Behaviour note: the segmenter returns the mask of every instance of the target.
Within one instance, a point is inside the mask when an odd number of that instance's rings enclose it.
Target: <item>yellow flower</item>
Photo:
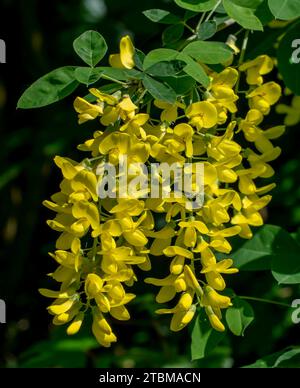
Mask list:
[[[109,162],[114,165],[118,164],[122,155],[126,155],[128,164],[135,163],[144,163],[148,158],[150,150],[148,144],[140,141],[136,136],[131,136],[126,133],[114,132],[103,138],[99,145],[99,150],[101,154],[109,156]]]
[[[214,127],[218,121],[218,113],[216,107],[212,103],[205,101],[200,101],[202,102],[197,102],[190,105],[186,110],[186,115],[190,120],[191,125],[196,127],[199,132],[202,128],[206,129]]]
[[[103,114],[100,120],[101,124],[105,126],[108,126],[113,124],[121,118],[124,122],[128,119],[132,119],[135,115],[135,111],[138,107],[130,100],[132,99],[128,96],[124,96],[124,98],[118,103],[114,106],[107,105],[104,109]]]
[[[238,272],[238,269],[234,268],[230,268],[234,262],[230,259],[226,259],[219,262],[215,260],[207,260],[203,251],[202,256],[203,270],[200,272],[206,275],[207,283],[215,289],[221,291],[225,289],[226,285],[224,280],[221,274],[233,274]]]
[[[241,107],[248,100],[250,108],[244,119],[238,115],[235,87],[240,76],[239,71],[229,66],[218,74],[205,67],[211,81],[207,90],[199,89],[199,102],[192,103],[186,108],[184,102],[189,96],[180,96],[174,104],[153,100],[147,93],[147,105],[141,97],[143,85],[132,82],[132,87],[122,88],[111,95],[94,88],[88,90],[97,102],[91,103],[79,97],[73,102],[80,123],[99,118],[95,134],[77,148],[90,154],[80,162],[58,156],[53,160],[61,170],[63,178],[58,191],[43,204],[57,215],[47,223],[51,228],[59,232],[54,253],[49,254],[59,265],[49,276],[60,284],[56,290],[40,289],[41,294],[54,300],[48,308],[55,325],[67,324],[67,335],[73,335],[80,331],[86,312],[91,311],[93,316],[92,331],[100,345],[108,347],[117,340],[109,321],[111,317],[122,321],[131,318],[126,305],[136,296],[126,290],[138,280],[135,267],[147,272],[155,263],[151,256],[164,256],[169,262],[169,273],[158,279],[149,277],[144,282],[160,287],[155,300],[159,303],[166,303],[176,298],[175,307],[157,310],[158,314],[172,314],[170,329],[177,332],[190,323],[196,312],[196,306],[206,312],[211,326],[219,332],[225,331],[221,311],[232,305],[229,296],[220,294],[226,287],[225,276],[239,272],[228,257],[218,261],[217,251],[228,256],[232,249],[229,239],[237,235],[245,239],[253,237],[251,227],[262,226],[264,221],[261,212],[272,198],[266,194],[276,186],[272,183],[263,186],[257,184],[257,178],[270,178],[275,173],[270,163],[280,155],[281,149],[273,145],[272,140],[282,135],[285,129],[282,125],[263,127],[263,119],[281,96],[281,87],[274,82],[263,84],[263,76],[272,70],[273,63],[269,57],[261,56],[241,66],[240,71],[246,71],[250,89],[247,96],[241,93]],[[203,190],[203,207],[192,210],[187,204],[191,197],[185,191],[179,199],[175,190],[176,176],[171,173],[170,186],[164,189],[170,196],[165,198],[160,191],[157,199],[149,197],[149,177],[145,172],[143,164],[148,168],[152,162],[182,165],[187,162],[194,162],[190,168],[193,193]],[[121,39],[120,54],[110,56],[110,65],[129,69],[134,67],[134,48],[128,36]],[[113,164],[115,184],[111,198],[99,198],[98,185],[106,185],[105,175],[107,162]],[[287,113],[286,123],[296,123],[299,118],[297,111],[300,99],[295,97],[290,108],[279,105],[278,112]],[[122,178],[127,184],[136,182],[136,178],[145,178],[146,188],[137,193],[122,188]],[[196,162],[203,161],[204,171],[203,188],[197,180]],[[129,168],[126,174],[118,165],[126,160]],[[163,174],[156,173],[161,185],[164,181]],[[237,118],[229,122],[228,117],[231,112]],[[157,108],[161,109],[160,120],[157,120]],[[182,109],[185,114],[178,117],[178,109]],[[233,43],[232,47],[237,53],[238,49]]]
[[[97,275],[93,273],[89,273],[85,281],[85,292],[89,299],[90,298],[95,298],[103,289],[104,281]]]
[[[185,327],[190,323],[194,316],[196,311],[196,307],[193,303],[193,298],[194,296],[192,291],[188,291],[183,293],[180,298],[178,304],[174,308],[170,309],[160,309],[155,312],[158,314],[174,314],[171,321],[170,328],[172,331],[177,332],[181,330]]]
[[[156,100],[155,99],[154,104],[155,106],[163,110],[160,116],[162,122],[166,121],[166,122],[170,123],[176,121],[178,117],[178,108],[184,109],[185,105],[184,104],[179,102],[175,102],[175,104],[171,104],[164,101]]]
[[[246,71],[247,75],[247,83],[250,85],[262,85],[263,83],[263,79],[262,75],[265,75],[269,73],[273,70],[274,66],[274,64],[272,60],[269,56],[265,55],[262,55],[251,61],[249,61],[241,65],[239,68],[240,71]]]
[[[78,333],[82,325],[84,318],[84,314],[83,312],[79,312],[75,317],[71,324],[68,326],[67,330],[67,334],[70,335],[74,335]]]
[[[109,60],[109,62],[112,67],[119,68],[123,68],[132,69],[135,65],[134,58],[135,50],[131,40],[129,36],[128,35],[123,37],[122,36],[120,43],[120,54],[114,54],[110,55]]]
[[[123,125],[120,127],[120,131],[123,132],[127,131],[126,132],[130,134],[133,134],[137,136],[141,136],[144,141],[146,138],[146,133],[142,126],[146,124],[149,119],[149,115],[147,114],[137,114]]]
[[[172,321],[171,319],[170,329],[175,332],[177,332],[181,330],[189,324],[193,318],[196,312],[196,306],[192,304],[193,300],[193,296],[189,292],[185,292],[181,297],[177,305],[172,309],[161,309],[156,311],[157,314],[173,314]]]
[[[203,307],[204,306],[210,306],[214,308],[218,308],[223,309],[232,306],[232,304],[230,298],[217,293],[212,287],[208,286],[207,285],[204,289],[204,294],[202,300]]]
[[[183,222],[183,221],[178,224],[181,229],[185,229],[184,234],[184,245],[187,247],[193,247],[196,245],[197,239],[197,232],[202,234],[206,234],[208,233],[208,229],[206,225],[203,222],[199,221],[191,221]]]
[[[224,108],[232,113],[236,113],[237,109],[235,102],[238,100],[238,96],[235,93],[233,89],[237,81],[239,76],[238,71],[230,67],[228,67],[220,73],[214,73],[212,77],[212,83],[210,89],[210,93],[211,97],[208,98],[208,101],[213,102],[215,101],[216,103],[221,105]]]
[[[117,341],[117,339],[112,330],[110,326],[100,311],[95,310],[94,314],[92,327],[92,331],[95,337],[99,343],[100,344],[105,347],[110,347],[112,342],[113,343]]]
[[[217,310],[210,307],[211,306],[205,308],[206,313],[209,319],[211,326],[216,330],[220,332],[224,332],[225,331],[225,327],[222,323],[219,316],[215,313],[215,310]]]
[[[193,128],[189,125],[184,123],[180,124],[178,124],[174,129],[174,134],[179,137],[182,142],[184,143],[185,153],[187,157],[192,157],[193,155],[193,143],[192,141],[194,132]]]
[[[285,120],[284,123],[286,126],[293,126],[297,125],[300,121],[300,96],[294,96],[292,100],[291,106],[283,105],[285,104],[280,104],[276,106],[276,112],[280,114],[286,114]]]
[[[239,236],[246,239],[250,239],[253,235],[253,234],[249,226],[259,226],[263,225],[263,220],[259,210],[263,209],[271,201],[272,197],[269,195],[263,196],[265,197],[260,198],[255,194],[250,196],[243,199],[243,207],[240,212],[236,212],[234,216],[232,217],[231,222],[234,225],[240,225],[241,229]]]
[[[83,124],[87,121],[96,119],[97,117],[102,115],[103,113],[103,105],[105,104],[92,104],[80,97],[76,97],[74,104],[74,108],[78,114],[79,124]]]
[[[269,82],[261,86],[260,86],[248,94],[247,98],[249,98],[249,104],[251,109],[256,109],[260,111],[265,115],[269,114],[271,106],[277,103],[277,102],[281,96],[282,92],[281,93],[281,88],[277,83],[273,82]]]

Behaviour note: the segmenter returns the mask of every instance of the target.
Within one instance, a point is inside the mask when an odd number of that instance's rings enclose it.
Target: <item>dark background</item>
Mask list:
[[[0,64],[0,134],[1,138],[0,165],[0,204],[1,208],[0,229],[1,233],[0,258],[0,298],[7,302],[7,325],[0,325],[0,365],[4,367],[98,366],[118,366],[122,367],[139,366],[239,366],[253,362],[258,358],[298,342],[300,328],[290,323],[288,311],[283,307],[253,304],[257,319],[244,338],[236,339],[229,335],[207,360],[191,364],[189,351],[190,339],[188,328],[178,334],[168,332],[168,318],[154,316],[154,298],[148,287],[139,286],[141,295],[132,305],[133,319],[128,323],[114,325],[121,341],[111,349],[99,349],[90,335],[88,322],[79,335],[70,339],[65,336],[63,328],[55,329],[49,324],[51,320],[46,310],[48,300],[38,295],[37,288],[50,285],[45,275],[54,269],[54,264],[46,253],[53,249],[56,236],[47,226],[45,220],[51,215],[40,203],[56,191],[60,180],[59,173],[52,161],[56,154],[77,158],[81,157],[75,147],[93,133],[87,127],[78,125],[72,106],[74,96],[62,102],[40,110],[22,111],[16,110],[16,103],[22,92],[39,77],[60,66],[81,64],[72,49],[72,41],[88,28],[98,30],[106,39],[111,52],[117,52],[119,38],[128,32],[132,35],[137,47],[148,50],[161,45],[161,34],[163,27],[150,22],[140,12],[150,8],[172,8],[172,2],[157,0],[78,0],[74,1],[0,0],[0,38],[7,42],[7,64]],[[267,222],[280,225],[292,232],[296,231],[300,224],[299,148],[298,127],[289,128],[280,143],[283,149],[283,156],[275,163],[277,188],[274,192],[274,200],[268,209]],[[269,273],[247,273],[228,284],[244,294],[271,298],[280,297],[289,302],[298,291],[290,287],[278,288]]]

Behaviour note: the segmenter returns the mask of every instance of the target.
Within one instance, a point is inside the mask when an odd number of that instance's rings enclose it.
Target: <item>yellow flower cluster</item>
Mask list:
[[[63,176],[59,192],[43,204],[58,214],[48,223],[51,228],[61,233],[56,243],[56,250],[51,256],[60,265],[50,276],[61,284],[59,291],[39,290],[44,295],[55,300],[48,308],[55,325],[68,324],[67,334],[75,334],[79,330],[86,312],[90,309],[93,315],[92,331],[101,345],[108,346],[117,340],[109,321],[109,315],[118,320],[126,320],[130,318],[126,305],[136,296],[126,291],[137,279],[134,269],[151,270],[150,257],[170,257],[170,273],[162,279],[146,278],[145,282],[160,287],[156,299],[158,303],[166,303],[176,298],[174,307],[157,310],[158,314],[172,314],[171,330],[179,331],[193,319],[197,308],[204,308],[212,327],[220,332],[225,330],[222,320],[222,310],[231,306],[231,299],[222,293],[226,287],[224,276],[238,272],[230,258],[218,260],[216,256],[231,253],[230,237],[238,235],[247,239],[252,237],[251,227],[264,225],[260,211],[271,201],[270,191],[275,184],[260,186],[254,181],[258,178],[269,178],[275,173],[269,163],[279,156],[281,150],[270,142],[284,133],[284,125],[264,130],[261,126],[265,116],[281,96],[281,87],[273,82],[263,83],[263,76],[272,70],[272,61],[265,55],[242,65],[239,69],[228,67],[220,73],[210,73],[211,84],[200,100],[187,102],[186,98],[181,98],[174,104],[152,100],[144,109],[143,100],[121,90],[109,96],[97,89],[89,89],[96,102],[91,103],[80,97],[76,98],[74,105],[80,124],[97,118],[102,125],[90,140],[79,146],[80,150],[88,152],[91,156],[78,163],[67,158],[56,157],[55,161]],[[119,193],[117,187],[114,198],[99,199],[97,192],[100,178],[97,172],[106,161],[117,167],[121,156],[126,156],[129,165],[136,163],[165,162],[169,164],[201,161],[204,165],[204,205],[195,211],[187,206],[188,199],[175,197],[173,189],[176,177],[172,177],[170,198],[143,198]],[[244,96],[250,107],[244,118],[237,118],[239,95],[236,85],[244,71],[250,90]],[[121,54],[111,58],[112,66],[132,68],[132,46],[126,36],[121,43]],[[129,181],[144,174],[142,168],[128,174]],[[163,220],[163,226],[157,227],[157,219]]]

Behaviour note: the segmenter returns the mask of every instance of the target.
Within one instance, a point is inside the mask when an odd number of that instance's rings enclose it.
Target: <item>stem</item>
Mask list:
[[[189,26],[186,22],[182,22],[183,25],[190,31],[194,34],[195,32],[193,28]]]
[[[233,35],[237,37],[238,36],[243,32],[244,28],[241,28],[238,32]]]
[[[92,261],[94,262],[96,261],[96,257],[97,249],[98,238],[94,238],[92,249]]]
[[[219,0],[218,2],[209,14],[205,20],[205,22],[209,21],[210,17],[211,17],[222,2],[222,0]]]
[[[206,12],[204,12],[201,16],[201,17],[197,25],[195,30],[196,32],[197,34],[202,24],[202,22],[203,22],[206,15]]]
[[[271,304],[276,305],[277,305],[290,308],[291,306],[285,303],[273,301],[266,299],[253,297],[247,296],[239,296],[240,299],[256,301],[258,302]]]
[[[146,94],[147,92],[146,88],[141,94],[136,102],[138,104],[141,100],[142,102],[142,100]]]
[[[236,23],[234,19],[229,19],[223,23],[218,27],[217,32],[221,31],[232,25]]]
[[[123,86],[127,86],[127,83],[120,81],[104,74],[102,74],[101,78],[112,81],[113,82],[117,83]]]
[[[239,60],[238,65],[241,65],[243,63],[245,56],[246,52],[249,39],[250,30],[246,30],[245,35],[245,37],[242,45],[241,54]]]

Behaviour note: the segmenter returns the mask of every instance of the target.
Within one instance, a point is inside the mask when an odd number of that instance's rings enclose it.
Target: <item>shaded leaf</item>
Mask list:
[[[228,308],[226,311],[226,321],[231,332],[237,336],[243,336],[246,329],[251,323],[254,319],[254,312],[250,304],[244,300],[237,297],[232,299],[233,306]]]
[[[183,24],[175,24],[166,28],[163,32],[162,36],[162,40],[164,45],[168,45],[176,42],[182,37],[184,32],[184,28]]]
[[[262,4],[264,0],[230,0],[237,5],[241,6],[242,7],[250,8],[255,10],[256,9]]]
[[[232,58],[232,51],[228,46],[223,43],[219,42],[211,42],[197,41],[191,43],[184,48],[183,53],[187,54],[194,58],[195,60],[200,61],[206,64],[220,64],[226,62]]]
[[[216,21],[209,21],[202,23],[199,30],[197,35],[199,40],[206,40],[214,36],[217,31],[217,25]]]
[[[144,86],[154,98],[163,101],[168,102],[172,104],[176,101],[176,96],[177,98],[175,91],[168,85],[161,82],[155,80],[149,76],[145,75],[143,79],[143,82]]]
[[[213,9],[216,5],[218,2],[218,0],[174,0],[177,5],[182,8],[192,11],[198,12],[209,11]]]
[[[177,96],[181,96],[184,95],[190,91],[195,87],[195,83],[196,83],[195,79],[187,75],[180,75],[182,76],[170,77],[164,77],[162,78],[164,82],[165,82],[176,92]]]
[[[159,62],[147,69],[147,73],[151,75],[156,76],[164,77],[173,76],[181,72],[185,65],[184,61],[179,61],[175,60],[177,61],[163,62]]]
[[[155,22],[165,24],[174,24],[179,22],[180,18],[177,16],[173,14],[168,11],[160,9],[150,9],[143,12],[143,13],[147,18],[153,22]]]
[[[140,50],[136,48],[135,47],[134,60],[136,66],[139,70],[143,70],[143,63],[145,58],[145,54]]]
[[[255,16],[254,11],[253,9],[241,6],[237,4],[231,0],[223,0],[223,4],[227,14],[243,27],[250,30],[256,30],[263,31],[263,26],[259,19]]]
[[[201,359],[205,357],[211,353],[220,342],[224,338],[225,334],[217,331],[212,328],[203,310],[202,310],[196,319],[192,332],[192,337],[191,350],[192,360],[196,360]]]
[[[23,109],[38,108],[46,106],[61,100],[71,94],[78,87],[79,83],[75,78],[75,73],[76,67],[67,66],[56,69],[35,81],[22,95],[18,102],[17,107]]]
[[[109,77],[113,79],[116,79],[120,81],[128,81],[134,79],[141,79],[142,75],[143,74],[139,71],[134,69],[123,69],[108,67],[98,67],[99,71],[102,71],[102,75]]]
[[[295,357],[300,355],[300,348],[293,348],[291,349],[287,349],[262,358],[258,360],[254,363],[243,367],[244,368],[277,368],[288,361],[292,360]],[[286,363],[285,366],[287,366]]]
[[[107,51],[107,45],[105,40],[100,33],[91,30],[85,32],[76,39],[73,43],[74,50],[81,59],[90,66],[93,67],[97,65],[105,55]]]
[[[275,18],[285,20],[291,20],[296,18],[300,16],[300,0],[268,0],[269,7],[272,13],[275,17]]]
[[[77,81],[86,85],[88,85],[87,86],[96,82],[100,79],[103,72],[101,69],[97,68],[82,67],[78,67],[75,71],[74,75]]]
[[[162,48],[160,49],[156,49],[151,51],[146,55],[143,66],[145,70],[157,63],[159,62],[176,60],[179,53],[175,50],[166,48]]]
[[[184,60],[188,64],[184,67],[183,71],[205,87],[208,87],[210,83],[210,80],[208,76],[202,66],[187,55],[183,54],[181,54],[180,58]]]

